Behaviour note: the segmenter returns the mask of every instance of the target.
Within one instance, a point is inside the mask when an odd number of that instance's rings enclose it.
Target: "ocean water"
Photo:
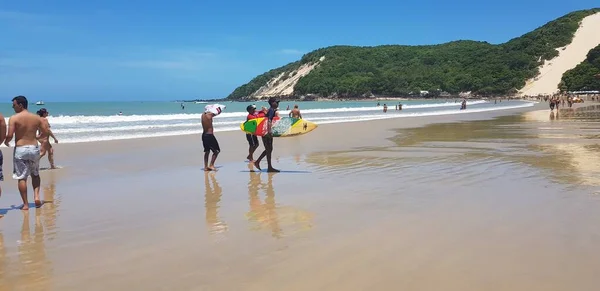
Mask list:
[[[49,119],[53,132],[61,143],[89,142],[94,141],[166,136],[201,133],[200,117],[207,103],[184,103],[184,109],[179,102],[48,102],[41,106],[35,105],[35,100],[29,107],[30,112],[35,112],[41,108],[46,108],[50,113]],[[461,103],[454,100],[414,100],[410,101],[379,101],[381,106],[377,106],[377,101],[345,102],[280,102],[280,116],[287,116],[294,104],[298,104],[304,119],[320,124],[392,118],[407,118],[417,116],[427,116],[453,114],[466,114],[477,112],[509,109],[533,106],[532,102],[518,101],[505,101],[494,104],[494,101],[472,100],[467,103],[467,110],[459,110]],[[255,104],[259,110],[261,106],[268,106],[267,101],[261,102],[220,102],[228,107],[214,119],[215,131],[239,131],[239,125],[244,121],[247,114],[245,108],[250,104]],[[0,104],[0,110],[7,120],[14,113],[9,102]],[[397,112],[394,107],[399,103],[403,103],[403,110]],[[388,113],[383,113],[383,103],[388,104]]]

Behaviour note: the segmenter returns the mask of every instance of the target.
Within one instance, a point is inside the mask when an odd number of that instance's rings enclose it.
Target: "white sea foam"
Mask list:
[[[173,114],[171,115],[144,115],[122,116],[64,116],[54,117],[49,120],[52,125],[53,132],[58,136],[62,143],[73,143],[112,140],[184,135],[189,134],[201,134],[200,114]],[[409,108],[404,106],[402,112],[392,109],[383,114],[381,107],[367,107],[353,108],[311,109],[302,111],[305,118],[318,124],[340,123],[384,119],[459,114],[463,114],[530,107],[534,104],[530,102],[521,102],[489,106],[480,101],[479,106],[470,106],[465,110],[459,110],[458,108],[448,109],[448,107],[459,107],[458,103],[421,104],[436,106],[424,107],[429,109],[405,110]],[[233,112],[229,116],[224,113],[215,118],[215,132],[240,131],[239,125],[245,118],[246,113]],[[282,116],[287,115],[281,111]]]
[[[123,115],[101,116],[87,116],[83,115],[69,116],[49,116],[48,119],[52,125],[85,124],[92,124],[96,125],[106,123],[121,123],[144,122],[149,122],[153,121],[158,122],[184,120],[200,120],[202,114],[166,114],[164,115]],[[382,111],[382,107],[373,106],[371,107],[348,107],[334,108],[312,109],[301,110],[303,115],[316,114],[325,114],[361,112],[369,112]],[[410,109],[430,109],[444,107],[457,107],[461,104],[452,102],[444,103],[419,104],[413,105],[403,105],[403,110]],[[229,118],[240,117],[244,117],[248,114],[245,112],[223,112],[214,120]],[[474,105],[487,103],[487,101],[482,100],[479,100],[466,103],[469,105]],[[287,115],[291,111],[285,110],[280,110],[280,115]],[[396,105],[390,105],[391,112]]]

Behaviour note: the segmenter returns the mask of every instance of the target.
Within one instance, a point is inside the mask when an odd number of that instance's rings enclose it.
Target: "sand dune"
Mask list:
[[[585,60],[587,53],[593,48],[600,44],[600,34],[598,31],[600,28],[600,12],[583,19],[578,30],[577,30],[571,43],[565,47],[558,49],[560,55],[551,60],[547,60],[540,68],[540,74],[535,78],[528,81],[524,88],[520,89],[520,94],[534,96],[541,94],[551,94],[556,93],[563,74]]]
[[[307,75],[323,61],[326,58],[323,56],[317,62],[304,64],[297,69],[293,71],[289,72],[284,72],[272,79],[254,93],[249,96],[251,97],[262,98],[266,98],[274,96],[284,96],[293,94],[295,85],[296,85],[300,78]],[[287,76],[287,80],[283,78]]]

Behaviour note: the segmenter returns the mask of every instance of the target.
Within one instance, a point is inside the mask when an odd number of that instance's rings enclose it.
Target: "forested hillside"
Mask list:
[[[546,60],[558,55],[557,49],[569,45],[582,19],[599,11],[599,8],[573,12],[548,23],[526,34],[499,45],[494,45],[484,42],[463,40],[437,45],[418,46],[386,45],[372,47],[334,46],[315,50],[303,56],[301,60],[258,76],[229,95],[228,99],[239,99],[250,95],[276,76],[284,72],[291,72],[303,64],[316,61],[325,56],[324,60],[309,74],[299,79],[294,88],[294,95],[317,94],[323,96],[333,96],[354,97],[369,94],[388,96],[401,96],[424,90],[435,92],[445,91],[451,93],[470,91],[481,94],[503,94],[515,91],[525,85],[525,81],[536,76],[540,65]]]
[[[574,68],[566,72],[563,76],[560,86],[562,90],[569,91],[583,91],[600,90],[600,45],[590,51],[587,55],[586,60]]]

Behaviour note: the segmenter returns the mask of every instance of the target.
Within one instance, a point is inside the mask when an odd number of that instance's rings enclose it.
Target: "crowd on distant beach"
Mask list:
[[[11,116],[7,125],[3,116],[0,112],[0,140],[3,140],[6,146],[10,148],[10,143],[14,136],[15,142],[13,157],[13,179],[18,180],[18,188],[24,204],[19,208],[25,211],[29,209],[27,190],[27,181],[30,176],[34,193],[34,201],[36,207],[41,207],[40,190],[41,179],[39,173],[39,161],[47,152],[51,164],[51,168],[55,168],[53,158],[53,150],[48,139],[52,137],[56,144],[58,141],[51,131],[47,118],[49,113],[44,107],[35,114],[28,112],[28,99],[24,96],[17,96],[12,99],[12,107],[15,113]],[[0,152],[0,181],[4,181],[4,176],[2,171],[3,159],[2,152]]]

